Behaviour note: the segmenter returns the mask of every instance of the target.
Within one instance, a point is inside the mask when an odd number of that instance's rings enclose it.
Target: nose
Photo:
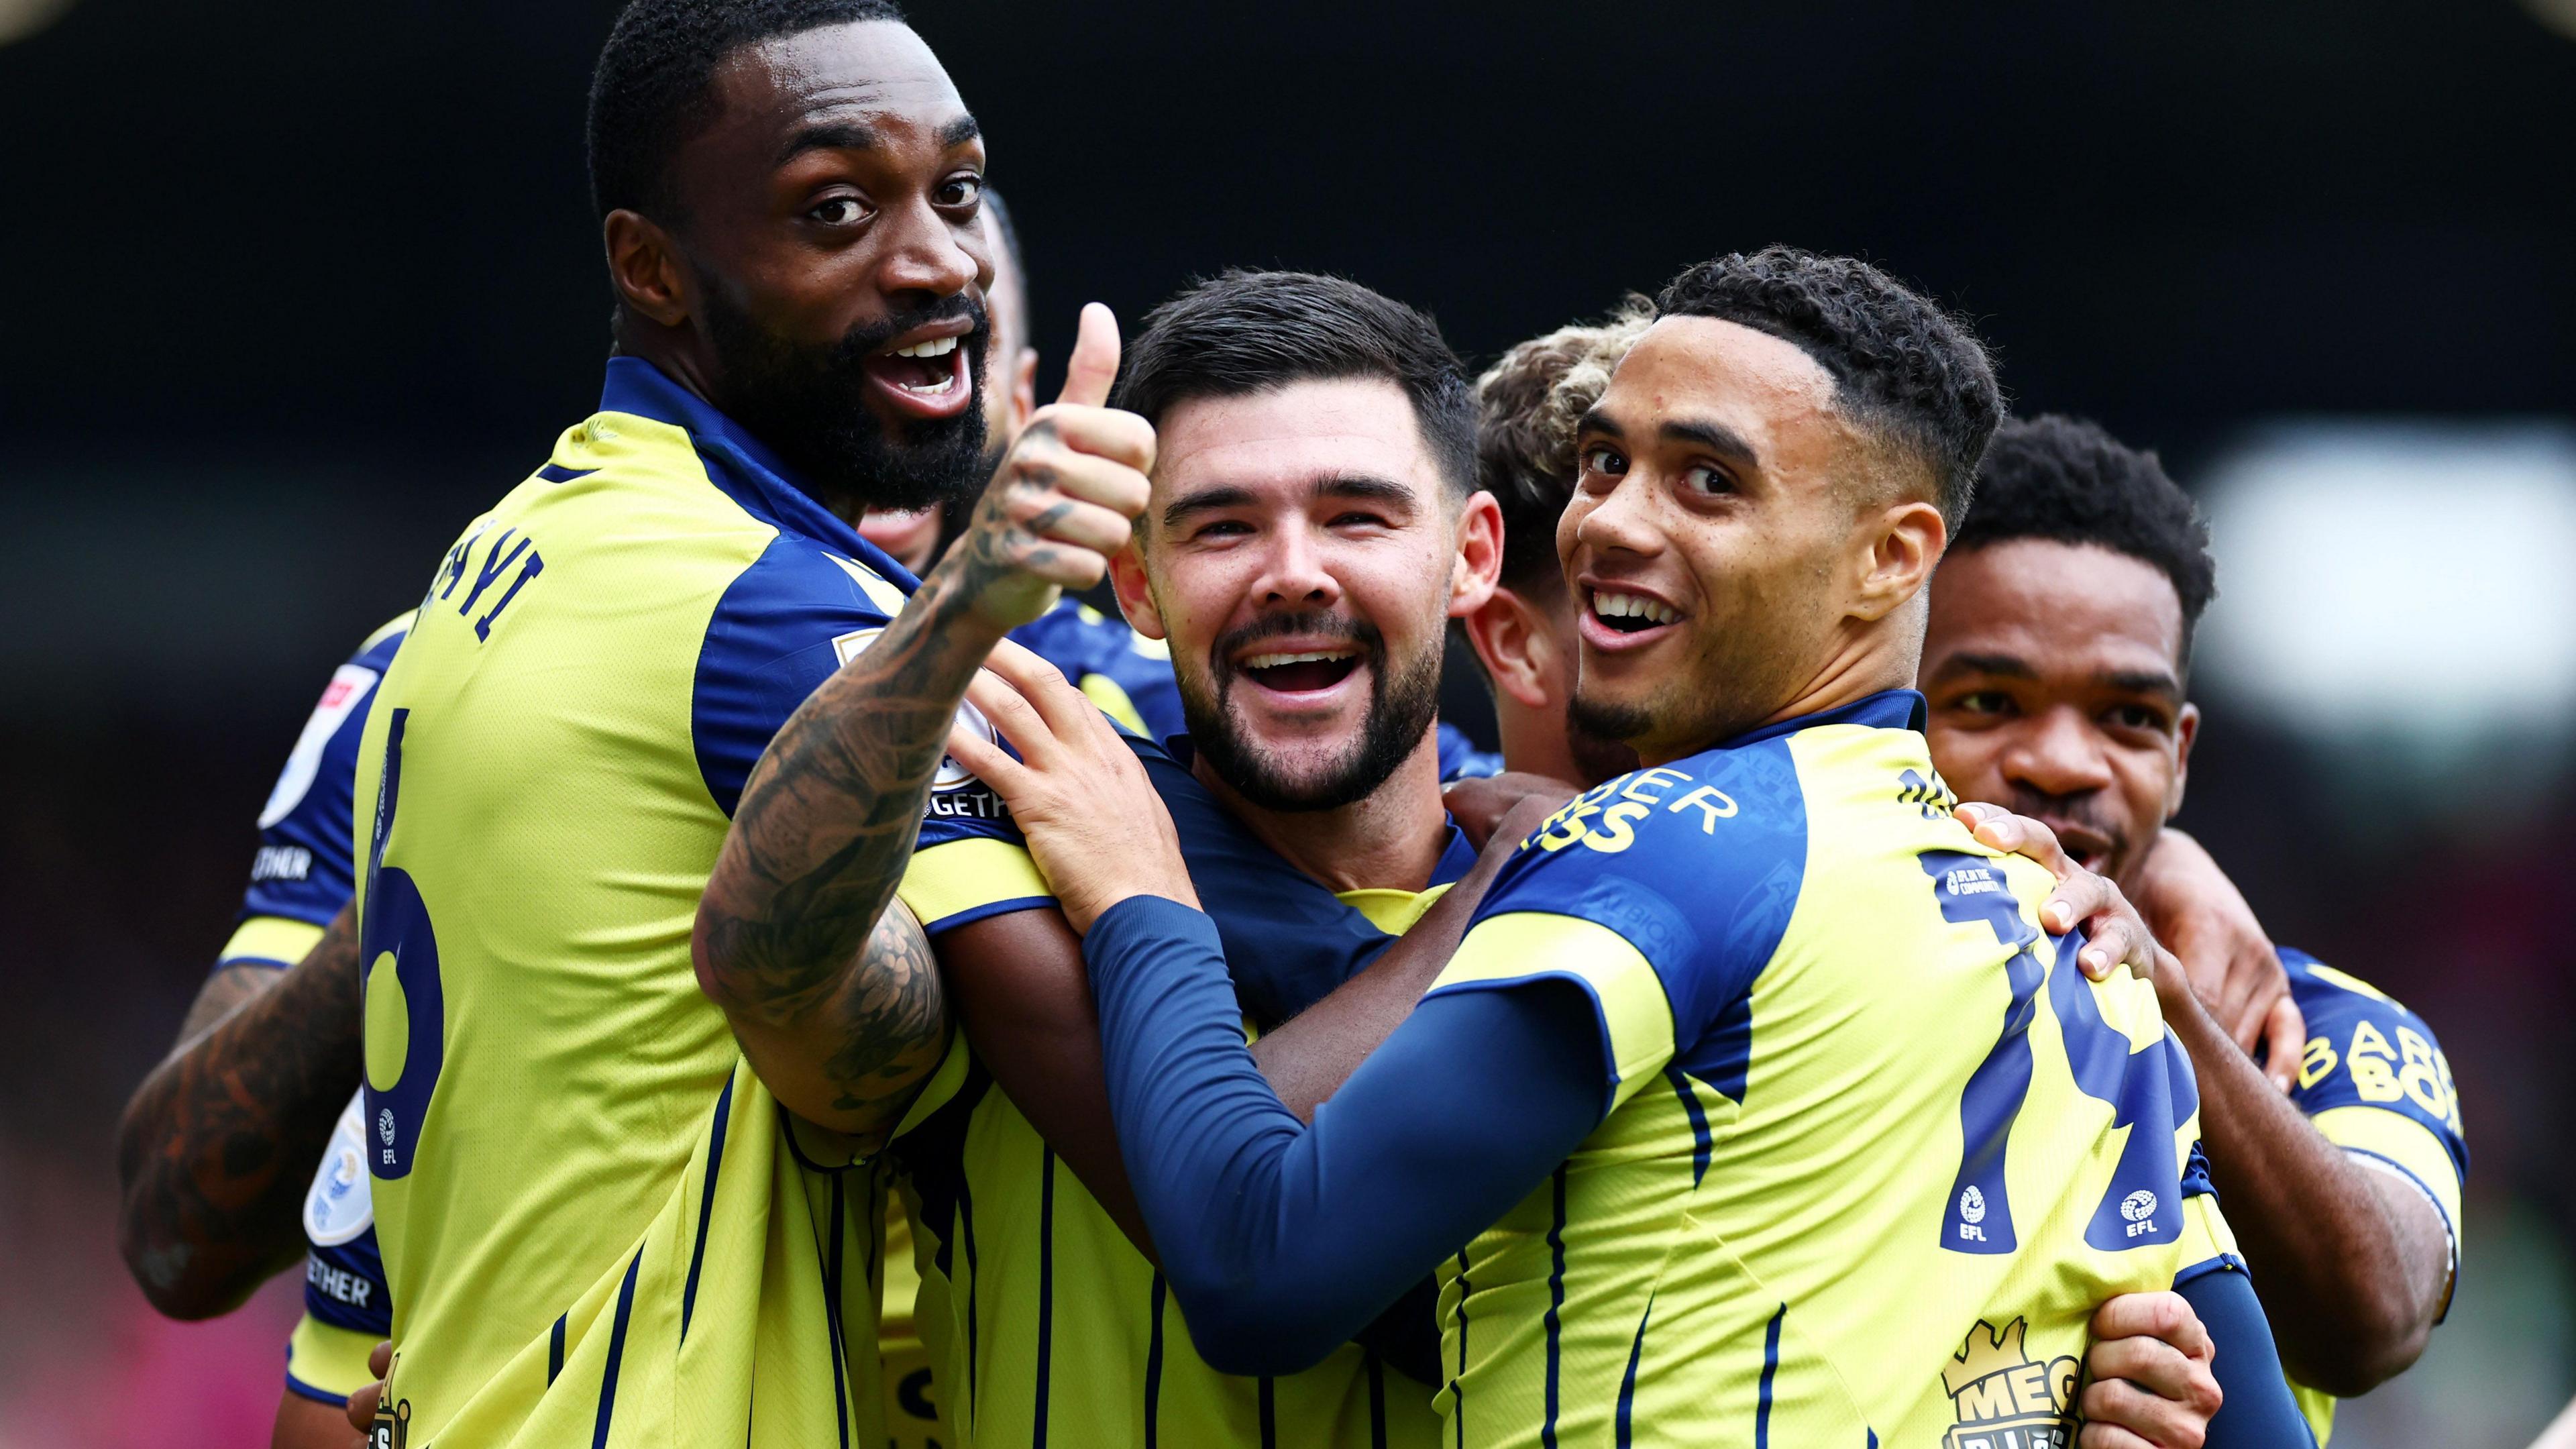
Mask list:
[[[2058,706],[2029,719],[2001,756],[2000,764],[2007,779],[2042,794],[2057,797],[2075,796],[2105,789],[2113,784],[2108,759],[2095,730],[2077,709]]]
[[[1577,552],[1585,549],[1597,553],[1620,552],[1649,557],[1661,551],[1661,535],[1653,521],[1653,490],[1633,473],[1621,477],[1602,492],[1578,491],[1559,523],[1559,551],[1561,560],[1570,563]]]
[[[1257,608],[1297,610],[1328,608],[1338,603],[1343,593],[1338,581],[1325,565],[1324,555],[1308,529],[1294,527],[1276,531],[1252,591]]]
[[[878,273],[878,287],[889,295],[905,293],[925,294],[932,300],[958,295],[972,282],[989,286],[991,265],[983,246],[980,226],[958,227],[933,208],[925,197],[908,206],[890,207],[880,221],[886,248]]]

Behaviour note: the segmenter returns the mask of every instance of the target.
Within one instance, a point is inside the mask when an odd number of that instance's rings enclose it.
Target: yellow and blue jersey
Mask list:
[[[378,688],[357,769],[367,1054],[362,1124],[398,1345],[385,1411],[409,1444],[879,1444],[887,1435],[876,1337],[885,1183],[876,1166],[785,1113],[744,1064],[721,1012],[697,989],[689,945],[698,902],[751,768],[777,727],[817,684],[876,638],[913,581],[806,494],[766,446],[646,362],[615,358],[596,415],[561,435],[549,460],[460,536],[434,572],[413,629]],[[900,895],[928,930],[1046,901],[1045,888],[989,790],[944,766]]]
[[[335,670],[301,732],[261,812],[259,842],[243,907],[216,966],[257,965],[283,970],[303,958],[348,899],[352,889],[351,804],[360,738],[375,689],[411,624],[408,612],[377,629]],[[372,1380],[365,1359],[390,1330],[389,1297],[372,1227],[372,1214],[354,1101],[339,1123],[307,1196],[304,1212],[309,1246],[305,1274],[305,1312],[288,1338],[286,1387],[297,1394],[335,1405]]]
[[[2048,873],[1978,845],[1954,819],[1922,738],[1919,696],[1894,691],[1610,781],[1578,798],[1525,843],[1486,898],[1457,956],[1428,997],[1570,983],[1590,1005],[1610,1072],[1602,1121],[1554,1175],[1443,1267],[1444,1411],[1462,1444],[2042,1445],[2062,1440],[2091,1312],[2112,1294],[2166,1287],[2212,1244],[2186,1220],[2181,1176],[2196,1134],[2197,1086],[2145,983],[2123,972],[2094,984],[2036,921]]]
[[[1347,1343],[1305,1372],[1267,1377],[1220,1374],[1201,1358],[1164,1280],[971,1055],[964,1088],[899,1144],[923,1287],[919,1317],[951,1445],[1295,1445],[1430,1449],[1438,1434],[1428,1383],[1408,1376],[1376,1348]],[[1297,1014],[1367,965],[1474,864],[1475,851],[1455,829],[1426,889],[1332,892],[1293,869],[1229,817],[1184,765],[1147,742],[1130,739],[1175,821],[1192,879],[1219,928],[1248,1028],[1263,1031]],[[1423,1348],[1432,1336],[1428,1299],[1417,1301]]]
[[[2434,1032],[2420,1017],[2371,985],[2293,949],[2278,951],[2309,1032],[2291,1099],[2325,1137],[2367,1169],[2393,1176],[2434,1205],[2449,1236],[2455,1274],[2461,1239],[2461,1200],[2469,1157],[2451,1068]],[[2334,1396],[2293,1382],[2292,1389],[2320,1445],[2330,1436],[2336,1403]]]

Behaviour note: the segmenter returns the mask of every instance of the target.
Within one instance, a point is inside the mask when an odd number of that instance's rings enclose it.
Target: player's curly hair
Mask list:
[[[1955,552],[2026,538],[2105,548],[2146,562],[2168,576],[2182,605],[2184,656],[2187,660],[2192,631],[2218,590],[2208,528],[2189,495],[2166,472],[2156,453],[2127,447],[2091,420],[2055,414],[2003,421],[1987,450],[1973,505],[1952,546]]]
[[[1777,244],[1750,254],[1735,253],[1693,266],[1674,279],[1657,298],[1658,314],[1717,318],[1771,334],[1800,347],[1834,379],[1845,414],[1914,456],[1931,472],[1937,504],[1954,530],[1967,512],[1980,459],[2003,413],[2003,402],[1986,349],[1963,322],[1867,262]]]
[[[1143,329],[1126,347],[1115,402],[1159,427],[1170,408],[1183,401],[1258,393],[1300,381],[1376,378],[1394,383],[1405,393],[1450,497],[1462,500],[1472,489],[1475,470],[1475,403],[1462,365],[1429,315],[1348,279],[1306,272],[1232,269],[1215,278],[1192,283],[1147,314]]]
[[[674,223],[682,218],[669,175],[671,161],[682,145],[715,119],[711,74],[725,57],[743,45],[832,25],[877,20],[904,22],[904,14],[894,0],[633,0],[619,14],[596,62],[589,101],[586,147],[596,214],[627,208]]]
[[[1603,322],[1567,326],[1515,345],[1477,380],[1477,482],[1497,499],[1504,522],[1501,582],[1523,592],[1558,581],[1555,528],[1575,485],[1578,470],[1575,446],[1577,423],[1606,389],[1613,369],[1655,317],[1652,299],[1633,293]]]

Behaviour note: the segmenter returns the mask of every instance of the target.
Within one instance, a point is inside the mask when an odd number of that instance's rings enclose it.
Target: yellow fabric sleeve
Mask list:
[[[229,939],[218,956],[218,967],[239,962],[255,962],[291,966],[302,959],[322,937],[325,928],[289,918],[263,915],[244,919]]]
[[[1571,980],[1584,987],[1598,1012],[1613,1075],[1608,1106],[1615,1108],[1668,1063],[1674,1052],[1674,1025],[1669,1000],[1653,967],[1625,937],[1591,920],[1543,912],[1514,912],[1491,917],[1474,926],[1430,991],[1495,988],[1547,979]]]
[[[376,1380],[368,1369],[366,1360],[380,1339],[375,1335],[325,1324],[307,1314],[298,1322],[289,1339],[287,1373],[292,1387],[310,1399],[345,1398]]]
[[[952,841],[914,852],[896,893],[926,932],[935,932],[956,920],[997,904],[1021,900],[1052,900],[1052,891],[1025,848],[1006,841],[980,837]]]
[[[2460,1232],[2462,1184],[2450,1154],[2435,1134],[2405,1113],[2367,1105],[2354,1105],[2328,1109],[2309,1119],[2329,1141],[2348,1151],[2371,1154],[2403,1169],[2430,1193],[2445,1215],[2455,1240]]]

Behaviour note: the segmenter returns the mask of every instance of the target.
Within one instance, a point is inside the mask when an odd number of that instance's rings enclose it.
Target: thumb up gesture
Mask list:
[[[1106,306],[1094,302],[1083,309],[1063,391],[1057,401],[1038,410],[1011,446],[940,569],[953,569],[974,613],[991,627],[1006,630],[1035,619],[1052,607],[1063,588],[1088,588],[1104,577],[1109,557],[1128,543],[1132,521],[1146,506],[1155,447],[1154,430],[1140,416],[1105,406],[1119,364],[1120,340],[1115,318]]]

